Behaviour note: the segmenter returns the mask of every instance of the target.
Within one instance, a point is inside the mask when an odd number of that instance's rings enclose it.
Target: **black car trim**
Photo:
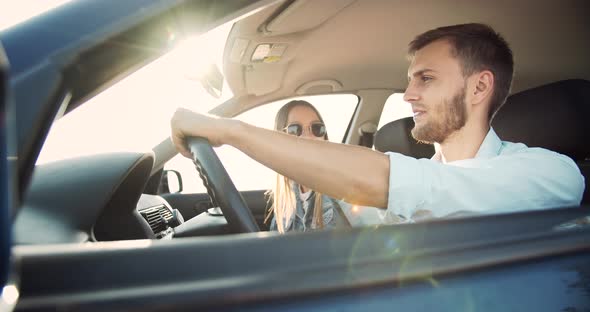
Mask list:
[[[316,232],[290,235],[258,234],[243,234],[212,238],[192,238],[161,242],[147,241],[104,243],[89,245],[20,246],[14,249],[21,263],[21,300],[18,306],[23,309],[56,308],[96,309],[105,308],[128,309],[139,301],[153,309],[186,305],[196,308],[232,306],[284,297],[316,295],[347,289],[359,289],[391,285],[398,287],[427,279],[499,266],[504,266],[557,256],[588,253],[590,249],[590,228],[555,231],[553,227],[573,217],[587,215],[587,207],[480,217],[469,219],[417,224],[410,226],[387,226],[339,231]],[[503,234],[496,229],[527,216],[531,221],[545,225],[516,232],[509,229]],[[117,271],[113,272],[113,263],[117,263]],[[301,252],[315,250],[312,254]]]

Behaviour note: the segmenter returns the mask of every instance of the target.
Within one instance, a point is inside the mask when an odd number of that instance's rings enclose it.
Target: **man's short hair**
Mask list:
[[[488,25],[476,23],[465,24],[442,27],[431,30],[419,35],[409,44],[409,54],[410,58],[414,56],[416,52],[434,41],[443,39],[448,41],[452,47],[452,52],[453,56],[459,59],[462,69],[462,73],[464,77],[468,76],[479,71],[488,70],[492,72],[494,76],[494,88],[489,111],[490,122],[495,114],[505,102],[511,88],[513,73],[513,57],[511,49],[505,39]]]

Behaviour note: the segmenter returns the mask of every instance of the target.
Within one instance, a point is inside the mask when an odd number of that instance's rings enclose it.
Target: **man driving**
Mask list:
[[[417,159],[397,153],[382,153],[363,147],[306,139],[256,127],[234,119],[221,118],[195,113],[185,109],[178,109],[171,121],[172,139],[178,150],[186,157],[192,158],[184,139],[190,136],[206,137],[214,147],[225,144],[232,145],[259,162],[294,181],[326,195],[359,205],[383,208],[384,222],[390,223],[428,217],[445,217],[463,213],[494,213],[579,205],[584,191],[584,179],[575,163],[569,157],[541,148],[530,148],[523,144],[501,141],[490,125],[494,115],[504,103],[509,93],[513,75],[513,57],[507,42],[489,26],[481,24],[463,24],[434,29],[417,36],[409,45],[408,85],[403,98],[413,107],[415,126],[411,134],[419,141],[435,144],[436,152],[432,159]]]

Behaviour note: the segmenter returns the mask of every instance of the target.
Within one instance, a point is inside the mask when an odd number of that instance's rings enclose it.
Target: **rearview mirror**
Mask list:
[[[222,91],[224,78],[222,74],[217,65],[213,64],[209,64],[206,69],[202,75],[199,79],[204,89],[211,95],[216,98],[220,98],[222,94]]]
[[[216,64],[212,63],[201,62],[200,64],[193,64],[196,66],[190,66],[189,72],[185,74],[187,78],[194,81],[199,81],[204,89],[213,97],[219,99],[222,94],[223,83],[224,79],[223,75],[220,70]]]

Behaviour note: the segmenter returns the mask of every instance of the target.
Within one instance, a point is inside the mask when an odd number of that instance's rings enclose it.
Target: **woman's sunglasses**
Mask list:
[[[324,124],[320,122],[316,122],[311,124],[307,127],[308,131],[316,137],[324,137],[326,134],[326,128]],[[303,133],[303,129],[304,129],[302,125],[298,123],[293,123],[284,128],[284,130],[289,134],[297,136],[301,136]]]

